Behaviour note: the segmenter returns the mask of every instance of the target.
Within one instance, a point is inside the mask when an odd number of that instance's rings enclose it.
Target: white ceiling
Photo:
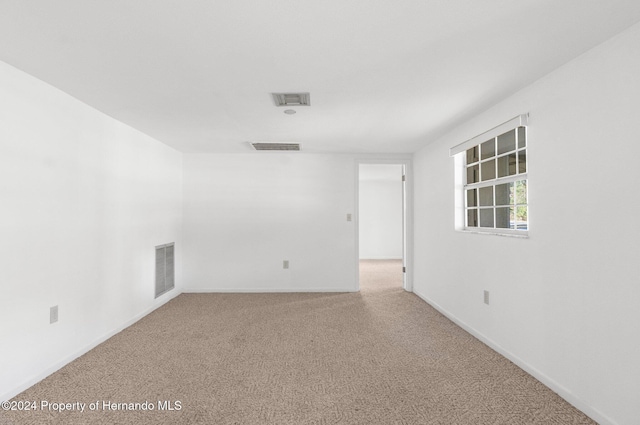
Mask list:
[[[300,142],[309,152],[413,152],[437,136],[640,20],[640,0],[629,0],[227,0],[0,0],[0,59],[64,91],[98,109],[184,152],[240,152],[249,150],[248,141]],[[274,105],[270,92],[310,91],[311,105],[290,116]]]

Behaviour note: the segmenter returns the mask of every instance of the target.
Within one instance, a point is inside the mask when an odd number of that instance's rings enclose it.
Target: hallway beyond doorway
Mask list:
[[[403,282],[402,263],[402,259],[393,259],[389,260],[359,260],[360,276],[360,291],[380,291],[398,289],[402,289]]]

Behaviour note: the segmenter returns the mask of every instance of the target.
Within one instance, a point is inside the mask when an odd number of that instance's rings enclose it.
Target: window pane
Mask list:
[[[488,227],[493,228],[494,226],[493,208],[486,208],[484,209],[480,209],[480,227]]]
[[[504,183],[506,184],[495,185],[495,205],[513,205],[513,183]]]
[[[493,186],[487,186],[489,187],[485,187],[479,188],[479,196],[480,206],[493,206]]]
[[[496,175],[496,161],[495,159],[482,163],[481,164],[482,181],[491,180],[491,179],[495,179]]]
[[[516,204],[527,204],[527,181],[525,180],[520,180],[522,181],[518,181],[515,183],[516,193]]]
[[[467,170],[467,184],[475,183],[480,181],[479,178],[479,165],[477,164],[466,168],[468,169]]]
[[[479,160],[478,153],[479,148],[478,146],[474,146],[474,147],[467,150],[466,153],[466,158],[467,164],[470,164],[478,161]]]
[[[510,227],[511,229],[515,229],[515,207],[510,207]]]
[[[497,174],[498,178],[508,176],[509,164],[509,156],[507,155],[508,156],[504,156],[497,158]]]
[[[518,173],[526,173],[527,171],[526,154],[526,150],[520,150],[522,151],[518,151],[518,164],[519,162],[518,169]]]
[[[514,175],[517,173],[516,168],[517,163],[516,158],[516,153],[513,153],[508,155],[508,160],[509,164],[508,175]]]
[[[467,227],[477,227],[478,225],[478,218],[477,209],[469,209],[467,212]]]
[[[526,128],[524,127],[518,127],[518,148],[524,148],[526,145]]]
[[[518,206],[516,207],[515,228],[518,230],[528,230],[528,226],[527,207],[525,206]]]
[[[498,177],[504,177],[516,174],[516,153],[514,153],[500,157],[497,160]]]
[[[467,190],[467,207],[472,207],[477,206],[477,189],[470,189],[472,190]]]
[[[486,159],[495,156],[495,139],[492,139],[488,141],[481,144],[481,159]]]
[[[516,133],[515,129],[508,132],[498,136],[497,141],[498,151],[498,155],[511,151],[514,151],[516,148]]]
[[[508,207],[505,207],[501,208],[496,208],[496,228],[510,228],[510,208]]]

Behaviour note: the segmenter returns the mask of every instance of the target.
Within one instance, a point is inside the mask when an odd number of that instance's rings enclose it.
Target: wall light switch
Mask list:
[[[289,260],[284,260],[283,263],[283,269],[289,269]]]
[[[488,305],[489,305],[489,291],[485,290],[484,291],[484,303]]]
[[[350,222],[352,221],[352,214],[348,213],[347,216],[347,221]]]
[[[58,321],[58,306],[56,305],[57,306],[50,307],[50,324],[52,324]]]

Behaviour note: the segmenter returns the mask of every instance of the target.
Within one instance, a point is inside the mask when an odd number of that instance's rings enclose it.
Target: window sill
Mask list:
[[[529,237],[528,231],[524,232],[525,231],[518,231],[517,233],[513,232],[500,232],[493,230],[489,230],[483,231],[485,230],[468,229],[464,229],[457,229],[455,230],[461,233],[476,234],[499,236],[507,237],[511,238],[528,239]]]

